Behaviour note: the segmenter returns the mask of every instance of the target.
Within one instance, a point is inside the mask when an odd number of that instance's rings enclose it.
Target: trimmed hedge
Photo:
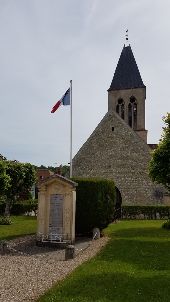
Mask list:
[[[25,213],[34,211],[36,213],[38,206],[38,201],[36,198],[35,200],[29,199],[31,200],[27,200],[19,202],[13,203],[11,207],[10,213],[14,215],[20,215],[25,214]],[[5,209],[5,202],[0,202],[0,215],[4,215]]]
[[[169,219],[170,217],[170,206],[165,206],[161,205],[163,206],[122,206],[122,218],[125,219]]]
[[[84,234],[92,232],[93,228],[98,227],[96,228],[102,229],[108,225],[109,223],[113,221],[114,215],[115,193],[115,187],[113,181],[103,179],[91,178],[75,178],[72,180],[79,184],[76,190],[76,234]]]

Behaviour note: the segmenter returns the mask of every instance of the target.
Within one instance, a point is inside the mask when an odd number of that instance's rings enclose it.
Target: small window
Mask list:
[[[128,105],[128,123],[131,128],[132,126],[132,105],[130,102]]]
[[[128,122],[129,126],[135,130],[136,128],[137,130],[137,105],[136,98],[133,96],[131,96],[130,99],[130,101],[128,105]]]
[[[118,102],[118,104],[123,104],[123,99],[119,99]]]
[[[124,100],[120,98],[121,99],[118,99],[116,107],[116,111],[120,116],[123,120],[124,118]]]
[[[114,127],[112,127],[112,131],[114,131]]]
[[[119,115],[119,104],[117,104],[116,107],[116,111]]]

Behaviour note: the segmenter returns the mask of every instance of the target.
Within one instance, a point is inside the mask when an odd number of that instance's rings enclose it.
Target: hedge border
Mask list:
[[[143,206],[135,205],[133,206],[123,205],[121,209],[121,215],[122,219],[169,219],[170,217],[170,206],[166,206],[162,205],[158,206]]]

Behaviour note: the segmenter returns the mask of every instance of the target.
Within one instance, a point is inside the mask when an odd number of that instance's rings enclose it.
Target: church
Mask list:
[[[123,205],[156,205],[164,203],[164,194],[162,188],[151,181],[148,174],[148,165],[151,158],[151,150],[157,145],[147,145],[147,131],[145,128],[145,110],[146,88],[141,77],[137,64],[130,45],[126,46],[124,44],[108,93],[108,111],[96,128],[74,157],[73,162],[73,176],[78,177],[101,177],[114,180],[116,188],[117,202]]]

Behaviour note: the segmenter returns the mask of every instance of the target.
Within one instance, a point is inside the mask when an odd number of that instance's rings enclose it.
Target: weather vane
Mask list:
[[[126,41],[128,41],[128,30],[127,28],[126,33],[125,38],[126,36]]]

